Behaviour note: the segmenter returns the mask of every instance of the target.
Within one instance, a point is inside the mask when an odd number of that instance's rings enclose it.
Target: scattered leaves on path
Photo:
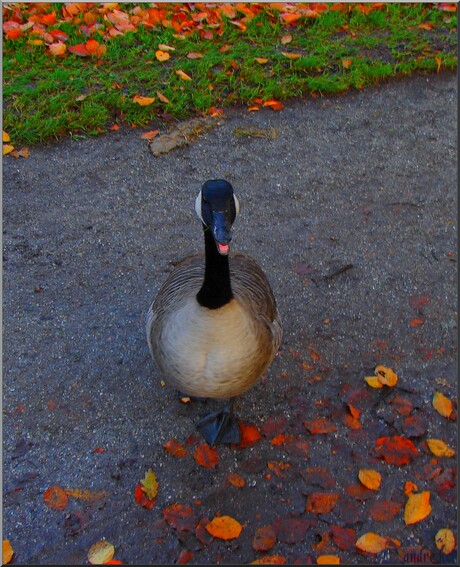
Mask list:
[[[206,525],[206,529],[212,536],[223,540],[227,540],[234,539],[239,537],[241,533],[243,528],[241,524],[236,520],[229,516],[217,516],[210,522]]]
[[[454,550],[456,546],[456,542],[454,533],[450,529],[444,528],[438,531],[435,537],[436,547],[444,554],[450,554]]]
[[[406,504],[404,512],[404,520],[407,525],[410,525],[421,521],[431,514],[432,509],[430,503],[430,491],[421,491],[423,492],[409,494],[407,503]]]
[[[115,552],[115,548],[112,544],[105,540],[100,540],[91,546],[88,552],[88,561],[92,564],[104,564],[112,560]]]
[[[433,407],[438,413],[444,417],[449,418],[453,410],[453,406],[452,401],[439,391],[436,391],[433,398]]]
[[[11,560],[14,554],[14,551],[8,539],[2,541],[2,565],[10,563]]]

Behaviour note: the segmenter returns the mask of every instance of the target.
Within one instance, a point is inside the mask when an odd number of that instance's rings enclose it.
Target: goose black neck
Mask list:
[[[225,305],[231,300],[233,296],[231,288],[229,264],[229,260],[228,256],[222,255],[218,252],[216,244],[212,235],[211,231],[204,226],[205,252],[205,275],[203,284],[197,295],[197,300],[200,305],[212,309],[217,309]]]

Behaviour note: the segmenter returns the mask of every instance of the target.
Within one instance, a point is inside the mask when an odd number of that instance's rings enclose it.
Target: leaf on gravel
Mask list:
[[[141,106],[147,106],[151,104],[155,101],[155,97],[148,97],[139,95],[135,95],[132,99],[132,101],[140,105]]]
[[[418,451],[413,442],[401,436],[394,436],[390,437],[382,437],[377,439],[375,449],[377,456],[384,459],[387,463],[399,466],[405,465],[411,463],[418,454]]]
[[[250,424],[240,423],[240,430],[241,438],[238,447],[242,448],[246,448],[251,446],[258,442],[261,439],[261,435],[256,425]]]
[[[229,473],[227,477],[229,482],[234,486],[237,488],[241,488],[244,487],[245,483],[245,479],[239,475],[235,473]]]
[[[378,389],[379,388],[383,388],[383,384],[379,381],[377,376],[368,376],[363,378],[370,387]]]
[[[362,535],[356,542],[356,547],[362,551],[373,554],[377,554],[384,550],[387,546],[388,538],[384,537],[372,532],[367,533]]]
[[[344,528],[339,526],[333,525],[331,528],[332,538],[334,543],[338,548],[342,550],[347,551],[354,549],[356,538],[356,533],[354,529],[350,528]]]
[[[395,372],[391,369],[381,365],[378,365],[375,369],[375,373],[380,383],[390,387],[394,387],[398,381],[398,377]]]
[[[178,69],[180,70],[176,70],[175,73],[182,79],[188,81],[192,81],[192,77],[191,77],[182,70]]]
[[[174,504],[163,510],[163,515],[168,524],[175,529],[179,531],[188,531],[193,532],[197,524],[197,519],[193,511],[190,506],[179,504]]]
[[[282,556],[278,555],[268,555],[249,563],[252,564],[285,564],[286,562],[286,558]]]
[[[264,552],[270,550],[276,543],[276,532],[274,528],[270,525],[256,529],[252,544],[254,550]]]
[[[100,540],[91,546],[88,552],[88,561],[92,564],[104,564],[113,559],[114,554],[115,550],[114,546],[106,540]]]
[[[59,486],[53,486],[46,489],[44,496],[44,503],[50,508],[54,510],[61,510],[65,509],[68,503],[68,497],[64,489]]]
[[[392,519],[397,515],[398,515],[402,507],[402,503],[394,501],[380,500],[372,503],[369,509],[369,513],[374,521],[388,521]]]
[[[14,551],[8,539],[2,541],[2,565],[8,564],[11,560],[14,554]]]
[[[172,455],[176,457],[185,457],[187,453],[186,454],[186,449],[184,445],[180,444],[177,440],[173,439],[168,440],[163,446],[165,450]],[[155,131],[153,132],[157,132],[159,131]]]
[[[6,155],[13,151],[14,150],[14,146],[10,144],[3,144],[3,154],[1,155]]]
[[[334,555],[321,555],[317,557],[317,564],[323,564],[327,565],[340,564],[340,559],[338,556]]]
[[[339,498],[339,494],[337,493],[311,492],[307,497],[306,508],[306,512],[311,512],[317,514],[325,514],[330,513],[337,503]]]
[[[73,498],[87,502],[91,502],[105,498],[108,494],[104,491],[98,492],[92,490],[82,489],[78,489],[66,488],[65,493],[69,496]]]
[[[439,530],[436,535],[435,538],[436,547],[444,554],[449,554],[455,549],[456,543],[455,536],[451,529],[444,528]]]
[[[317,525],[317,520],[299,517],[281,516],[274,521],[272,525],[277,535],[277,539],[281,542],[291,545],[294,544],[298,544],[304,541],[307,533],[312,527]]]
[[[404,520],[407,525],[410,525],[419,522],[427,517],[431,513],[432,509],[430,503],[430,491],[423,491],[417,494],[413,493],[409,494],[408,500],[405,507],[404,514]]]
[[[325,417],[319,417],[312,420],[308,420],[303,423],[306,428],[312,435],[317,434],[325,434],[330,433],[336,431],[336,426],[329,418]]]
[[[137,504],[150,510],[156,503],[156,499],[148,499],[147,495],[143,489],[142,485],[139,482],[136,486],[134,493],[134,497]]]
[[[196,462],[201,466],[205,468],[215,468],[219,461],[219,455],[215,447],[211,447],[206,443],[202,443],[196,447],[193,456]]]
[[[144,479],[140,480],[141,486],[142,484],[142,489],[150,500],[151,500],[157,497],[159,485],[155,473],[150,468],[146,473]]]
[[[436,391],[433,398],[433,407],[438,413],[444,417],[449,418],[453,410],[453,406],[452,401],[440,392]]]
[[[435,455],[439,457],[448,457],[448,458],[452,457],[457,453],[453,449],[448,446],[444,441],[437,439],[427,439],[426,441],[429,448],[431,452]]]
[[[223,540],[227,540],[234,539],[239,537],[243,528],[241,524],[236,520],[229,516],[216,516],[210,523],[206,525],[206,529],[212,536]]]
[[[367,488],[371,490],[379,490],[381,483],[381,474],[377,471],[370,469],[360,469],[358,473],[358,477],[362,484]]]
[[[404,494],[407,496],[409,496],[409,494],[414,493],[418,491],[418,488],[416,484],[411,481],[406,481],[404,485]]]

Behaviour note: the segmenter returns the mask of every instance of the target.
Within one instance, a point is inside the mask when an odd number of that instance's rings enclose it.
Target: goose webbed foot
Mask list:
[[[238,444],[240,441],[240,428],[233,414],[232,407],[232,402],[229,402],[223,409],[209,414],[201,419],[197,424],[197,428],[210,446],[217,444]]]

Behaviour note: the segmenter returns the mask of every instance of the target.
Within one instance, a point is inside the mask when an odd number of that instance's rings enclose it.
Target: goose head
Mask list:
[[[239,203],[234,193],[232,185],[225,180],[221,179],[205,181],[196,199],[195,206],[196,211],[204,226],[204,230],[210,230],[216,244],[219,254],[224,256],[228,255],[230,242],[232,238],[233,223],[239,211]]]

